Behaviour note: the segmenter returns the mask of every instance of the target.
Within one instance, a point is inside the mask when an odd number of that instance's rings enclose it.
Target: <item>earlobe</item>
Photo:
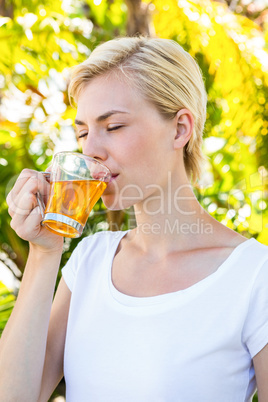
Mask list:
[[[174,139],[174,148],[176,149],[183,148],[190,139],[193,130],[194,124],[194,120],[191,112],[187,109],[181,109],[177,114],[176,118],[177,122],[176,131],[176,135]]]

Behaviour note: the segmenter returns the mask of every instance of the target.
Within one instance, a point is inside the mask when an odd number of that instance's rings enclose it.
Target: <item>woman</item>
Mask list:
[[[248,239],[225,227],[206,213],[195,197],[191,185],[200,174],[202,159],[201,144],[206,112],[206,95],[200,71],[194,60],[175,42],[161,39],[123,38],[106,42],[93,51],[89,59],[75,69],[70,86],[70,95],[77,103],[77,135],[84,153],[98,159],[109,167],[113,176],[102,197],[107,208],[115,210],[134,206],[137,228],[126,232],[102,232],[81,241],[63,270],[63,275],[52,306],[53,293],[62,250],[62,238],[52,234],[39,225],[41,219],[35,194],[39,191],[44,194],[48,187],[41,175],[29,170],[24,170],[8,197],[12,228],[30,243],[29,257],[17,302],[1,340],[0,392],[4,401],[46,401],[64,373],[67,387],[67,402],[106,401],[143,402],[250,401],[257,383],[260,402],[268,401],[268,370],[268,249],[253,239]]]

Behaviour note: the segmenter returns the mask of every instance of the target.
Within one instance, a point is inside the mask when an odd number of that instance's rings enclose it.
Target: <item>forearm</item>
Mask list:
[[[38,398],[40,390],[46,347],[48,326],[56,279],[61,256],[61,251],[41,253],[31,248],[17,301],[11,316],[0,341],[0,390],[1,398],[6,401],[35,402]]]

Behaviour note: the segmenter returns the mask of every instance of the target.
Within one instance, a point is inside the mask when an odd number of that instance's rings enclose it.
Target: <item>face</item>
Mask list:
[[[82,147],[83,153],[97,159],[110,168],[113,176],[102,197],[104,204],[110,209],[124,209],[144,200],[156,191],[156,185],[164,188],[167,182],[168,172],[178,163],[177,156],[174,150],[173,140],[176,134],[176,123],[172,120],[167,120],[162,117],[154,106],[147,101],[128,83],[113,74],[97,77],[82,90],[78,99],[76,123],[77,129],[77,136]]]

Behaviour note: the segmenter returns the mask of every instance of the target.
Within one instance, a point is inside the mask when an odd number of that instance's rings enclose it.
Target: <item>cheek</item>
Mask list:
[[[128,182],[136,185],[140,188],[145,192],[148,185],[156,184],[161,174],[165,167],[165,159],[157,150],[150,147],[146,148],[147,144],[142,144],[137,150],[136,152],[132,152],[126,160],[126,164],[125,165],[126,169],[125,171],[128,177]]]

